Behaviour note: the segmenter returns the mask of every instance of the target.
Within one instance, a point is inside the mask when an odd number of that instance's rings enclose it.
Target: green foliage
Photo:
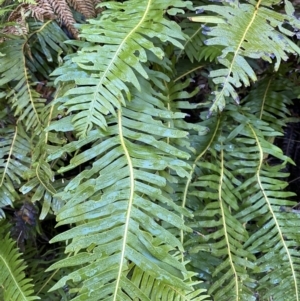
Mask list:
[[[299,96],[299,75],[292,66],[300,52],[294,35],[300,28],[291,3],[286,1],[285,12],[272,1],[241,3],[224,1],[213,5],[193,1],[129,0],[124,2],[104,1],[98,6],[104,9],[100,16],[77,24],[80,40],[69,39],[59,23],[54,20],[38,21],[25,17],[28,34],[21,36],[1,34],[4,38],[0,43],[0,162],[0,217],[12,222],[0,225],[3,243],[0,247],[2,277],[0,299],[23,300],[35,300],[33,289],[42,300],[217,300],[277,300],[300,301],[299,255],[300,225],[293,194],[288,189],[286,167],[293,163],[274,143],[276,137],[283,135],[284,128],[290,119],[288,106]],[[29,266],[25,267],[10,235],[9,230],[24,240],[19,245]],[[25,202],[34,203],[39,209],[39,213],[21,207]],[[0,12],[6,17],[7,4]]]
[[[254,81],[258,80],[256,74],[245,58],[259,59],[261,58],[266,61],[272,63],[272,59],[276,59],[275,68],[277,71],[282,60],[286,61],[290,54],[300,55],[300,48],[289,37],[294,35],[293,29],[300,28],[300,21],[294,15],[285,15],[272,11],[269,7],[273,6],[273,2],[265,1],[252,1],[248,4],[228,5],[223,6],[217,5],[207,5],[198,7],[197,9],[215,13],[221,17],[212,16],[194,17],[190,19],[197,22],[215,23],[218,25],[212,27],[204,26],[204,32],[211,37],[205,41],[206,46],[223,45],[222,54],[218,59],[219,63],[226,68],[211,71],[210,76],[215,84],[220,87],[215,91],[214,103],[210,110],[214,111],[218,109],[223,110],[225,103],[225,97],[231,96],[234,101],[239,102],[239,97],[235,90],[243,85],[250,86],[250,80]],[[291,28],[285,28],[284,22],[288,24]]]
[[[1,288],[1,292],[0,296],[2,300],[8,300],[25,301],[38,300],[39,298],[33,294],[33,288],[32,281],[26,278],[24,271],[26,267],[23,260],[24,259],[20,259],[21,253],[19,253],[15,242],[9,236],[9,228],[7,223],[1,222],[0,233],[1,240],[0,251],[1,272],[0,275]]]

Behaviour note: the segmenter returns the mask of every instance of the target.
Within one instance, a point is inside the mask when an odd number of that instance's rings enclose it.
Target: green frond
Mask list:
[[[288,106],[292,104],[292,99],[296,98],[295,88],[289,79],[272,75],[273,76],[268,76],[261,80],[257,82],[256,86],[252,89],[248,95],[242,100],[241,104],[244,106],[249,108],[251,113],[255,115],[258,118],[272,125],[272,126],[277,133],[283,131],[283,127],[286,126],[287,121],[290,114]]]
[[[19,191],[25,194],[30,194],[31,201],[34,202],[38,201],[42,203],[42,210],[40,216],[40,220],[44,219],[51,209],[55,214],[62,206],[61,201],[54,196],[60,190],[61,180],[55,180],[56,172],[59,169],[58,160],[50,165],[46,160],[48,154],[61,149],[66,142],[66,138],[60,133],[43,131],[40,135],[37,141],[34,141],[34,148],[31,155],[32,163],[29,170],[26,173],[27,182],[23,184]],[[63,113],[57,109],[58,105],[54,102],[44,108],[41,115],[45,127],[48,127],[53,119],[60,113]]]
[[[191,17],[190,20],[217,25],[210,27],[206,26],[203,31],[209,36],[205,43],[209,49],[213,46],[223,46],[222,54],[218,59],[219,63],[225,67],[223,68],[211,71],[210,75],[217,86],[217,90],[214,93],[214,102],[210,110],[214,111],[218,109],[223,110],[225,103],[225,98],[230,96],[234,101],[239,102],[239,98],[235,89],[242,85],[249,86],[251,81],[257,81],[256,74],[245,58],[262,59],[271,63],[273,58],[276,59],[275,66],[275,71],[279,68],[281,61],[286,61],[290,54],[300,54],[300,48],[289,38],[294,35],[293,31],[284,28],[283,23],[288,22],[293,28],[300,28],[300,21],[294,17],[275,12],[268,7],[272,4],[260,0],[256,2],[234,5],[230,6],[225,1],[220,5],[207,5],[197,8],[206,12],[211,12],[216,14],[216,16],[203,16]]]
[[[62,67],[56,70],[53,74],[57,76],[56,83],[73,81],[76,85],[65,94],[60,100],[68,111],[74,115],[72,120],[76,131],[81,138],[96,126],[105,129],[107,125],[105,118],[108,114],[117,115],[117,111],[125,104],[124,93],[130,99],[130,88],[133,84],[136,89],[141,90],[139,77],[149,78],[144,65],[147,61],[149,53],[162,60],[164,56],[163,50],[154,44],[154,40],[158,39],[163,42],[169,42],[180,48],[183,48],[182,42],[185,38],[178,24],[165,18],[163,12],[171,6],[182,8],[191,3],[182,1],[152,1],[148,0],[140,1],[137,6],[137,1],[133,0],[121,3],[113,2],[104,2],[99,5],[107,8],[100,19],[88,20],[89,24],[80,25],[80,37],[84,40],[73,43],[81,48],[76,55],[70,56]]]
[[[1,300],[25,301],[38,300],[39,298],[34,295],[33,287],[31,279],[26,278],[24,270],[26,267],[23,260],[19,258],[21,255],[18,250],[14,241],[9,237],[8,227],[7,223],[6,226],[2,221],[0,231],[1,244],[0,245],[0,269],[1,267],[0,280],[1,285],[0,288],[0,294]]]
[[[244,244],[245,249],[258,257],[255,272],[261,274],[258,289],[261,295],[267,298],[271,297],[277,300],[299,300],[299,261],[295,251],[296,246],[299,246],[300,238],[298,234],[300,224],[298,219],[292,214],[284,212],[294,205],[293,201],[287,200],[294,194],[284,190],[288,184],[283,179],[288,175],[280,171],[290,159],[283,155],[281,150],[265,139],[274,134],[274,129],[269,127],[267,123],[260,121],[252,116],[244,113],[240,115],[235,111],[234,118],[239,119],[243,125],[239,128],[240,141],[243,146],[235,150],[232,156],[240,159],[239,163],[235,173],[236,175],[247,172],[250,176],[237,188],[244,201],[240,212],[235,216],[251,230],[251,221],[256,221],[258,227]],[[267,153],[282,160],[283,164],[276,166],[269,166],[263,162]],[[280,283],[280,288],[276,285]]]
[[[240,181],[233,174],[229,164],[232,150],[229,143],[227,143],[226,138],[228,134],[226,127],[226,117],[224,116],[209,139],[207,147],[197,154],[193,168],[196,174],[190,175],[188,185],[188,193],[185,198],[193,197],[198,197],[198,202],[202,202],[204,206],[194,212],[195,219],[187,224],[197,231],[203,233],[197,237],[191,238],[192,242],[187,240],[186,244],[188,253],[194,254],[208,252],[213,256],[221,259],[220,263],[216,266],[212,274],[212,284],[209,291],[216,300],[256,300],[253,298],[252,285],[254,281],[249,275],[249,271],[253,270],[254,266],[253,261],[255,258],[250,252],[243,249],[243,244],[248,240],[248,234],[240,221],[235,216],[235,212],[239,210],[240,195],[235,187],[239,185]],[[204,152],[206,157],[209,156],[211,162],[203,161]]]
[[[197,25],[197,24],[185,20],[179,24],[182,28],[183,33],[187,35],[188,37],[183,45],[185,49],[181,49],[178,54],[178,58],[180,58],[183,52],[187,55],[191,62],[195,62],[193,60],[200,61],[201,52],[200,51],[202,47],[204,44],[205,37],[202,32],[202,28]]]
[[[171,138],[179,142],[186,139],[188,133],[177,128],[173,124],[182,118],[183,113],[167,110],[163,101],[159,98],[146,80],[140,80],[143,93],[137,90],[132,91],[133,99],[127,106],[118,111],[116,117],[112,115],[106,118],[108,126],[106,130],[100,129],[90,131],[85,138],[67,145],[60,151],[49,156],[51,160],[61,156],[64,151],[72,153],[82,145],[92,142],[92,147],[73,157],[69,165],[59,171],[64,172],[95,159],[92,166],[74,178],[67,186],[64,192],[58,195],[67,202],[57,216],[60,225],[76,223],[75,227],[55,237],[52,242],[67,240],[71,242],[66,246],[66,252],[74,255],[53,265],[51,269],[61,268],[65,266],[82,265],[77,270],[60,280],[53,289],[61,287],[70,279],[79,285],[80,295],[73,300],[80,300],[89,295],[90,300],[105,300],[110,296],[111,300],[130,300],[136,298],[150,301],[151,295],[133,285],[130,263],[151,276],[171,291],[175,289],[184,296],[189,295],[192,288],[186,281],[189,277],[184,264],[179,262],[173,255],[176,250],[183,252],[183,247],[178,239],[161,224],[166,224],[174,228],[190,231],[184,224],[181,215],[190,216],[187,210],[176,205],[170,196],[168,190],[169,184],[176,181],[175,175],[185,177],[190,166],[182,160],[189,158],[188,153],[168,143]],[[167,178],[162,177],[158,172],[167,170],[172,171]],[[173,98],[181,96],[175,88]],[[99,276],[102,280],[99,284]]]
[[[203,32],[203,28],[196,23],[191,23],[193,22],[185,20],[179,24],[182,28],[183,33],[188,36],[184,45],[184,49],[180,50],[178,54],[179,59],[183,52],[186,54],[191,62],[194,62],[194,60],[201,62],[203,61],[207,61],[211,62],[216,61],[219,56],[221,56],[223,47],[218,45],[215,45],[208,47],[205,46],[206,36]]]
[[[132,280],[135,285],[145,292],[150,296],[150,300],[177,300],[196,301],[207,300],[208,296],[205,295],[206,289],[199,289],[191,292],[187,294],[181,294],[175,287],[171,287],[163,282],[158,281],[146,272],[143,271],[137,267],[135,267],[133,273]],[[194,285],[197,283],[193,283]]]
[[[56,67],[62,63],[62,56],[68,54],[72,52],[72,47],[66,44],[65,42],[68,38],[61,28],[55,21],[51,20],[44,23],[29,21],[28,24],[30,31],[28,38],[28,46],[30,47],[30,51],[26,57],[26,63],[31,74],[35,81],[39,80],[35,78],[36,74],[42,75],[45,79],[49,79],[51,74]]]
[[[27,173],[31,162],[28,156],[30,151],[29,138],[24,131],[24,129],[20,123],[19,125],[15,127],[9,126],[5,128],[0,128],[0,201],[0,215],[2,219],[4,217],[4,213],[1,208],[13,205],[14,201],[19,199],[19,196],[16,190],[21,185],[21,180],[25,178],[26,171]]]
[[[40,96],[32,87],[32,84],[26,63],[25,55],[26,49],[26,40],[18,39],[11,39],[13,40],[8,40],[0,44],[0,51],[6,55],[1,59],[0,72],[0,87],[9,84],[10,91],[7,95],[7,98],[13,109],[15,115],[19,122],[23,121],[26,127],[26,130],[35,129],[37,134],[39,133],[42,125],[39,114],[44,105],[45,101]]]

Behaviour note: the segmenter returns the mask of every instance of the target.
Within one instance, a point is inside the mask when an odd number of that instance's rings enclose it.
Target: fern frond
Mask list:
[[[240,136],[239,141],[245,145],[237,150],[233,153],[233,157],[241,158],[239,154],[243,154],[243,160],[239,162],[239,166],[234,173],[239,174],[247,172],[250,176],[238,189],[244,202],[240,212],[235,216],[243,223],[248,224],[249,230],[251,229],[251,222],[255,220],[259,228],[251,236],[244,246],[247,250],[259,257],[257,263],[258,267],[254,271],[261,274],[258,289],[261,295],[267,298],[271,297],[280,300],[299,300],[299,262],[298,257],[295,252],[295,248],[299,245],[300,238],[298,234],[300,224],[297,218],[281,209],[290,207],[295,204],[287,199],[294,194],[284,190],[287,184],[283,179],[288,175],[280,171],[290,159],[283,155],[280,149],[270,143],[266,139],[274,134],[274,129],[269,127],[267,123],[257,120],[251,115],[244,114],[240,115],[235,111],[234,117],[245,123],[239,129]],[[269,166],[264,163],[265,154],[269,154],[282,160],[283,164],[278,166]],[[280,288],[276,285],[280,282]]]
[[[66,0],[48,0],[54,11],[57,15],[60,21],[65,25],[75,38],[79,37],[78,36],[78,32],[76,28],[74,27],[75,21],[75,20],[72,13],[70,8],[67,3]]]
[[[185,7],[186,3],[182,1],[142,1],[137,4],[137,0],[132,0],[121,3],[111,2],[102,3],[100,7],[108,7],[99,20],[89,20],[87,24],[80,26],[80,35],[85,41],[75,43],[81,48],[77,55],[69,57],[64,65],[52,74],[58,76],[56,83],[74,81],[77,86],[67,92],[61,101],[68,112],[74,114],[73,122],[79,137],[85,136],[95,125],[105,129],[107,125],[104,117],[109,114],[117,114],[115,109],[120,109],[125,103],[124,93],[130,100],[130,90],[128,86],[132,85],[140,91],[139,77],[149,78],[142,64],[147,62],[148,52],[153,54],[161,60],[164,56],[163,50],[153,44],[153,37],[157,38],[164,42],[168,41],[179,48],[183,47],[181,43],[185,38],[177,24],[164,18],[163,13],[169,6]]]
[[[230,144],[226,143],[226,119],[224,115],[223,123],[221,122],[220,127],[216,127],[214,133],[208,141],[207,147],[198,154],[193,167],[197,174],[192,176],[196,179],[192,181],[190,175],[187,187],[189,188],[188,195],[185,195],[185,199],[193,196],[198,198],[198,202],[204,202],[204,207],[194,212],[195,220],[188,223],[192,228],[197,229],[203,234],[193,238],[192,243],[188,240],[186,243],[189,253],[203,253],[208,252],[213,256],[221,259],[220,263],[216,266],[212,274],[212,284],[209,291],[216,300],[253,300],[252,285],[254,282],[249,273],[254,267],[253,261],[254,257],[250,252],[243,249],[243,244],[248,240],[248,234],[239,220],[235,217],[235,213],[239,208],[240,196],[235,187],[240,184],[238,179],[233,174],[229,165],[231,153]],[[202,160],[204,153],[209,156],[212,163]],[[212,142],[218,131],[217,139],[212,145]]]
[[[182,56],[183,51],[187,55],[191,62],[195,60],[199,62],[203,60],[211,62],[216,61],[219,56],[221,56],[223,47],[219,46],[215,46],[205,47],[206,36],[203,32],[203,28],[196,23],[193,23],[189,21],[184,21],[180,23],[184,34],[185,33],[188,37],[184,45],[184,50],[179,50],[178,57]]]
[[[126,107],[118,111],[116,116],[107,117],[108,128],[91,131],[86,138],[68,145],[62,151],[74,152],[81,143],[92,143],[92,148],[77,155],[70,161],[71,165],[60,170],[63,172],[96,158],[91,168],[85,170],[68,184],[61,196],[67,203],[58,215],[59,225],[77,222],[77,226],[55,237],[52,242],[72,239],[65,252],[76,253],[68,259],[53,265],[51,269],[81,264],[84,266],[58,282],[54,289],[63,286],[67,280],[81,281],[80,294],[99,300],[104,300],[109,297],[113,300],[131,300],[135,298],[150,300],[151,294],[133,286],[130,263],[149,275],[171,290],[175,288],[184,296],[189,295],[192,288],[186,280],[190,277],[184,266],[173,255],[175,250],[183,251],[180,241],[161,224],[163,223],[187,231],[191,230],[184,225],[181,215],[189,215],[188,211],[176,205],[169,195],[168,182],[174,182],[175,173],[181,177],[186,176],[189,166],[182,159],[189,157],[187,153],[167,143],[168,139],[185,140],[187,133],[174,127],[172,121],[183,117],[181,112],[172,113],[164,108],[164,103],[158,98],[151,96],[156,94],[147,81],[140,80],[143,94],[137,90],[132,91],[133,99]],[[173,175],[169,175],[167,179],[157,173],[167,169],[171,170]],[[48,157],[54,159],[61,155],[61,151]],[[88,276],[85,272],[91,269],[95,272]],[[99,286],[99,277],[103,280]],[[144,91],[152,91],[146,95]],[[80,224],[84,219],[86,224]]]
[[[26,55],[26,63],[31,73],[31,77],[38,82],[38,79],[35,79],[35,74],[43,75],[43,78],[48,80],[50,78],[49,74],[60,64],[60,56],[66,55],[72,52],[72,48],[64,43],[68,38],[61,28],[57,24],[55,21],[48,21],[44,23],[28,21],[28,25],[30,29],[30,34],[28,38],[28,44],[30,48],[30,52]]]
[[[200,61],[201,53],[201,49],[204,44],[205,37],[202,32],[202,28],[200,27],[196,24],[191,22],[185,21],[184,21],[179,24],[182,28],[183,33],[184,33],[189,36],[188,37],[184,45],[184,49],[180,50],[178,54],[179,59],[184,51],[192,63],[193,61],[194,63],[194,58],[196,61]]]
[[[218,14],[215,16],[208,16],[190,17],[191,20],[199,22],[216,23],[216,26],[206,28],[205,32],[209,37],[205,43],[208,46],[219,45],[224,46],[222,53],[218,60],[225,68],[215,70],[210,73],[214,83],[220,87],[215,92],[214,103],[209,111],[214,111],[218,109],[223,110],[225,103],[225,98],[230,96],[234,101],[239,102],[239,98],[235,89],[242,85],[246,86],[250,86],[250,80],[257,81],[257,76],[245,58],[262,59],[268,62],[272,63],[272,58],[276,58],[275,69],[277,71],[282,60],[286,61],[290,54],[300,54],[300,49],[290,38],[295,33],[283,27],[283,23],[287,21],[292,26],[296,28],[300,28],[300,22],[295,17],[280,14],[266,6],[272,5],[260,0],[258,2],[230,6],[224,2],[220,5],[208,5],[197,8],[202,10],[212,12]]]
[[[91,18],[96,16],[95,5],[93,1],[91,0],[84,1],[82,0],[67,0],[68,3],[77,11],[81,13],[87,18]]]
[[[24,131],[22,124],[15,127],[0,128],[0,138],[1,136],[0,145],[0,215],[2,219],[4,217],[4,213],[1,208],[9,205],[12,206],[15,200],[19,200],[19,196],[16,190],[21,184],[21,180],[25,178],[26,171],[28,172],[31,161],[29,156],[30,150],[29,138]]]
[[[175,287],[171,287],[164,283],[156,280],[152,277],[148,273],[141,270],[137,267],[135,267],[133,273],[132,280],[135,285],[148,294],[151,300],[176,300],[176,298],[179,300],[194,301],[198,301],[207,300],[208,296],[205,295],[206,289],[199,289],[191,292],[183,296]],[[141,276],[142,273],[142,278]]]
[[[11,89],[7,96],[11,104],[14,111],[14,115],[17,116],[18,122],[23,121],[27,129],[25,130],[34,129],[38,135],[42,126],[42,122],[39,115],[41,110],[44,106],[45,101],[40,96],[32,87],[32,85],[25,58],[26,49],[26,40],[16,39],[12,40],[8,40],[0,44],[0,52],[3,52],[6,56],[1,59],[0,74],[0,86],[10,83]]]
[[[0,247],[0,269],[1,267],[0,280],[1,285],[0,288],[0,292],[3,297],[3,300],[28,301],[35,300],[40,299],[34,295],[33,287],[31,279],[26,278],[24,271],[26,267],[23,260],[19,258],[21,255],[16,247],[15,243],[9,236],[8,230],[8,226],[1,222],[0,233],[1,242]]]
[[[286,125],[289,114],[288,106],[292,104],[292,99],[297,97],[293,89],[293,85],[290,80],[286,78],[278,77],[275,75],[271,75],[273,76],[268,76],[258,82],[257,84],[243,100],[242,104],[250,109],[250,112],[254,114],[258,118],[268,123],[273,127],[276,132],[281,133]]]
[[[31,156],[32,162],[30,170],[28,170],[26,174],[27,182],[19,190],[24,194],[32,193],[30,197],[32,202],[41,201],[42,205],[42,209],[40,219],[44,219],[51,209],[55,214],[62,205],[56,205],[62,203],[54,196],[57,192],[57,187],[60,187],[60,180],[55,180],[55,172],[59,167],[56,162],[50,165],[46,160],[48,154],[61,149],[66,142],[66,139],[59,133],[49,132],[43,131],[40,135],[38,141],[34,141],[35,145]],[[46,107],[41,114],[45,127],[49,126],[51,122],[58,114],[57,103],[56,105],[55,101]]]

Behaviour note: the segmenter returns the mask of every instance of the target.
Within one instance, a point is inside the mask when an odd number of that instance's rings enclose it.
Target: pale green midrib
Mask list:
[[[40,128],[42,125],[40,121],[39,115],[35,107],[35,105],[33,99],[32,93],[30,89],[30,83],[28,81],[29,76],[27,70],[26,64],[25,55],[23,55],[22,58],[24,69],[24,73],[26,82],[27,92],[28,90],[29,99],[35,115],[36,116],[36,120]],[[26,43],[24,43],[22,48],[23,48],[25,47]],[[23,49],[23,53],[25,53],[25,50]]]
[[[7,159],[4,169],[2,178],[0,183],[0,187],[2,186],[7,172],[8,168],[12,155],[12,153],[16,139],[18,130],[16,126],[15,128],[15,131],[13,139],[11,145],[9,153]]]
[[[44,183],[42,179],[39,174],[40,166],[40,162],[38,162],[36,169],[36,174],[38,179],[43,187],[52,195],[54,195],[56,192],[56,190],[52,191],[49,189],[47,183]],[[50,124],[52,119],[52,115],[54,110],[54,106],[53,104],[50,108],[49,113],[47,125],[48,128]],[[46,131],[45,135],[44,144],[47,145],[48,141],[49,131]],[[43,156],[44,159],[46,156],[46,152]],[[57,97],[56,96],[54,100],[56,100]]]
[[[153,0],[149,0],[147,6],[143,15],[138,23],[127,35],[120,44],[117,49],[115,53],[101,77],[100,76],[99,82],[96,87],[95,91],[93,95],[93,100],[89,108],[89,115],[91,119],[92,115],[93,117],[92,110],[94,110],[94,104],[96,101],[98,92],[101,86],[106,78],[107,73],[109,72],[122,49],[124,44],[129,38],[141,25],[144,21],[149,11]],[[86,128],[85,133],[87,129],[87,125]]]
[[[259,119],[263,120],[262,119],[263,114],[266,101],[267,95],[268,92],[271,84],[271,81],[273,77],[269,77],[271,78],[269,80],[263,96],[263,99],[260,112]]]
[[[260,189],[266,202],[273,219],[279,235],[280,239],[288,257],[289,262],[291,269],[295,287],[295,291],[296,299],[295,301],[299,301],[299,296],[297,280],[296,274],[291,256],[289,252],[289,250],[285,242],[282,232],[275,214],[268,198],[263,187],[260,177],[260,171],[262,168],[264,156],[264,153],[257,136],[253,128],[250,124],[248,124],[254,136],[259,150],[260,158],[259,164],[257,170],[256,175],[259,186]]]
[[[182,48],[178,54],[177,59],[177,61],[178,61],[186,47],[189,43],[192,43],[193,38],[200,32],[202,31],[202,27],[200,25],[198,29],[198,30],[195,31],[192,36],[189,37],[186,41],[183,47],[183,50]]]
[[[218,195],[220,206],[222,216],[222,220],[224,232],[224,234],[227,246],[228,252],[228,256],[233,273],[234,274],[235,286],[236,300],[238,301],[239,299],[239,284],[237,272],[232,257],[230,244],[227,231],[227,227],[225,215],[223,202],[222,195],[222,188],[224,173],[224,156],[222,146],[222,142],[221,145],[220,157],[221,159],[220,165],[221,163],[220,178],[218,191]]]
[[[25,296],[23,291],[19,285],[19,284],[15,277],[14,276],[13,272],[12,271],[6,261],[6,258],[4,257],[0,254],[0,258],[1,260],[4,264],[7,269],[8,270],[11,277],[11,278],[15,284],[15,287],[17,287],[19,292],[20,292],[20,296],[21,295],[23,300],[25,301],[27,300],[26,296]],[[10,286],[11,288],[11,283]],[[19,298],[18,300],[20,300]]]
[[[230,66],[228,70],[228,73],[223,84],[223,87],[218,96],[214,102],[217,103],[218,103],[219,100],[225,92],[225,89],[229,81],[230,75],[231,73],[240,49],[244,41],[246,36],[254,21],[258,12],[258,9],[262,0],[259,0],[255,6],[254,13],[249,23],[246,28],[242,37],[234,53],[233,58],[231,62]]]
[[[118,122],[120,142],[122,147],[124,151],[124,153],[128,163],[129,172],[130,186],[130,193],[128,203],[128,207],[125,220],[123,239],[120,256],[120,263],[117,277],[116,282],[115,290],[113,296],[113,301],[116,301],[117,299],[120,282],[122,274],[123,265],[125,260],[125,255],[127,243],[128,234],[129,230],[129,226],[131,215],[131,211],[133,204],[134,195],[135,187],[134,173],[133,164],[128,150],[126,146],[123,134],[122,123],[122,111],[118,109]]]

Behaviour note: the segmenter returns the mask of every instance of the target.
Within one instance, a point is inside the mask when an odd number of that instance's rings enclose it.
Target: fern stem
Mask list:
[[[262,120],[263,113],[264,111],[265,103],[267,99],[267,95],[269,91],[270,86],[273,79],[273,77],[270,77],[262,99],[262,103],[260,111],[259,118],[260,119]]]
[[[28,91],[28,93],[29,99],[35,115],[36,115],[36,119],[39,125],[39,127],[42,127],[41,121],[40,120],[39,115],[35,107],[35,105],[33,99],[32,93],[30,87],[31,84],[29,80],[29,77],[26,65],[25,55],[22,56],[23,60],[23,64],[24,72],[26,83],[26,87]],[[23,46],[23,53],[25,53],[25,49],[24,48],[26,43],[24,43]]]
[[[223,144],[221,142],[220,159],[220,169],[220,178],[219,182],[218,195],[222,216],[222,220],[224,232],[224,234],[227,246],[228,251],[228,255],[231,267],[234,275],[235,281],[235,288],[236,300],[238,301],[239,299],[239,287],[237,271],[236,271],[231,252],[231,249],[229,240],[227,227],[225,215],[224,204],[222,196],[222,187],[224,175],[224,153],[222,148]]]
[[[126,215],[124,230],[123,240],[121,252],[119,269],[118,274],[116,281],[116,286],[113,297],[113,301],[117,300],[119,285],[120,287],[120,282],[122,274],[123,266],[125,259],[125,254],[126,250],[130,219],[131,215],[131,210],[133,205],[135,185],[134,172],[133,164],[128,150],[125,141],[123,134],[122,123],[122,117],[121,110],[118,110],[118,123],[120,142],[122,147],[124,151],[124,153],[128,163],[130,183],[130,194],[128,202],[128,207]]]
[[[11,159],[13,150],[13,147],[16,140],[18,130],[16,126],[15,129],[15,131],[11,145],[7,160],[5,166],[3,173],[3,174],[0,184],[0,188],[3,185],[4,179],[8,169],[9,163]]]
[[[173,83],[174,81],[174,83],[185,77],[186,77],[191,74],[195,72],[200,69],[201,69],[206,65],[199,65],[201,66],[197,66],[191,69],[190,69],[186,72],[174,79]]]
[[[218,103],[221,98],[222,98],[230,79],[230,76],[233,70],[236,60],[239,55],[239,50],[241,49],[242,45],[245,40],[248,33],[258,13],[258,9],[262,1],[263,0],[260,0],[256,3],[253,15],[241,38],[239,43],[233,55],[233,59],[231,61],[230,67],[228,68],[228,72],[225,80],[222,84],[223,88],[222,89],[218,95],[218,96],[214,101],[214,103]]]

